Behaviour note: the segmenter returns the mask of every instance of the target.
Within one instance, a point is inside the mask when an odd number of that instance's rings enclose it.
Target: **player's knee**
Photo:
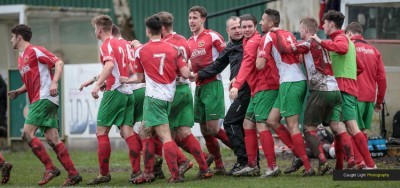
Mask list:
[[[50,138],[46,138],[46,140],[50,147],[54,149],[56,148],[57,141],[55,141],[55,140]]]
[[[28,143],[32,140],[32,139],[31,135],[27,132],[24,131],[21,136],[22,140],[23,140]]]

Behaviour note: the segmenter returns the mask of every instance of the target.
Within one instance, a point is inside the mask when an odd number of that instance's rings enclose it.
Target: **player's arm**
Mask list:
[[[382,109],[382,105],[386,91],[387,87],[386,76],[384,65],[383,63],[381,54],[378,51],[377,56],[377,64],[378,64],[377,68],[377,72],[376,81],[378,90],[377,95],[377,100],[375,105],[375,109],[376,111],[380,111]]]
[[[98,94],[99,91],[102,85],[106,79],[111,73],[114,67],[114,63],[111,61],[106,61],[103,68],[102,72],[101,72],[97,81],[94,88],[93,88],[92,92],[92,96],[96,99],[99,97]]]
[[[129,83],[127,84],[136,83],[143,83],[145,82],[145,78],[143,73],[137,73],[135,74],[131,77],[130,78],[124,77],[120,77],[119,79],[120,83]]]
[[[272,42],[270,40],[269,42],[264,39],[264,37],[263,36],[263,40],[260,41],[258,52],[256,60],[256,69],[258,70],[262,70],[265,66],[268,58],[272,58],[271,55],[272,46]]]
[[[365,69],[364,63],[362,61],[361,62],[357,56],[356,55],[356,60],[357,72],[357,76],[361,74]]]
[[[97,81],[99,76],[97,76],[93,77],[93,78],[86,81],[80,86],[79,90],[82,91],[84,87],[87,87],[91,85],[95,82]]]
[[[26,92],[27,92],[27,89],[24,83],[21,87],[16,90],[12,90],[8,92],[8,97],[9,95],[10,99],[14,99],[20,95]]]
[[[64,65],[63,61],[60,60],[55,63],[55,71],[52,82],[51,81],[50,91],[50,95],[54,97],[58,95],[58,82],[61,77],[63,71],[63,67]]]
[[[336,37],[334,41],[330,40],[321,40],[315,33],[311,38],[321,45],[323,47],[329,51],[332,51],[342,55],[346,54],[348,50],[349,46],[347,37],[341,35]]]
[[[229,64],[229,54],[230,54],[227,48],[225,48],[214,62],[203,69],[198,71],[198,72],[196,75],[197,79],[202,80],[213,77],[222,72]]]

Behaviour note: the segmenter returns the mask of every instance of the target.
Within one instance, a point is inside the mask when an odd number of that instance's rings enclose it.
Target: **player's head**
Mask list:
[[[121,33],[119,27],[114,24],[112,26],[112,33],[113,37],[121,38],[119,37],[121,37]]]
[[[325,34],[329,35],[333,33],[334,31],[339,30],[340,30],[343,24],[345,16],[340,12],[332,10],[330,10],[326,13],[325,13],[322,20],[324,21],[323,28],[324,28]]]
[[[97,39],[101,39],[101,35],[102,36],[106,34],[111,34],[112,32],[112,27],[113,23],[111,17],[107,15],[97,15],[99,16],[95,16],[92,20],[92,24],[95,29],[95,34]]]
[[[271,28],[275,27],[279,27],[280,21],[280,15],[279,11],[273,9],[269,9],[269,8],[265,10],[261,20],[260,23],[262,30],[263,33],[269,32]]]
[[[362,35],[363,33],[363,29],[361,25],[362,24],[360,24],[356,22],[352,22],[346,27],[345,32],[346,34],[349,38],[355,35]]]
[[[161,22],[163,27],[162,29],[162,33],[167,32],[168,32],[168,33],[172,31],[173,27],[173,15],[171,13],[164,11],[157,13],[157,15],[159,18]]]
[[[236,16],[232,16],[228,18],[226,22],[226,31],[230,39],[235,40],[240,40],[243,36],[242,30],[240,26],[240,18]]]
[[[145,19],[146,30],[146,33],[148,37],[154,36],[157,35],[161,35],[162,24],[159,17],[157,15],[153,15]]]
[[[304,39],[308,36],[314,35],[318,30],[318,23],[315,19],[310,17],[305,17],[307,18],[303,18],[300,22],[300,28],[299,28],[301,39],[305,40]]]
[[[191,32],[195,33],[201,31],[204,26],[205,25],[203,25],[205,21],[207,16],[207,12],[205,8],[201,6],[194,6],[188,10],[189,17],[188,21]]]
[[[241,16],[240,17],[240,22],[243,34],[243,35],[245,38],[249,38],[253,36],[256,31],[257,20],[253,15],[249,14],[245,14]]]
[[[30,41],[32,37],[32,32],[30,27],[29,26],[24,24],[20,24],[11,29],[12,36],[11,41],[14,49],[18,49],[23,41],[27,42],[31,42]]]

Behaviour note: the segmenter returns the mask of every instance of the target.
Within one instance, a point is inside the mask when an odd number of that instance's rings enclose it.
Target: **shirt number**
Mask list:
[[[164,62],[166,55],[165,53],[160,53],[156,54],[153,54],[153,58],[160,58],[159,74],[161,75],[165,75],[163,73],[164,66]]]

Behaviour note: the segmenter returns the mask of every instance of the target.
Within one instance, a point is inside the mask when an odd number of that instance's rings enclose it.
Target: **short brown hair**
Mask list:
[[[161,33],[162,25],[162,24],[159,17],[156,14],[151,16],[147,18],[146,17],[145,24],[148,29],[149,29],[151,34],[154,35],[159,35]]]
[[[322,21],[326,20],[334,22],[336,28],[339,29],[342,27],[344,20],[345,16],[340,12],[333,10],[329,10],[328,12],[324,14]]]
[[[15,34],[16,36],[20,35],[26,42],[30,42],[31,38],[32,38],[32,34],[31,27],[27,25],[23,24],[19,24],[21,25],[18,25],[11,29],[11,33]]]
[[[361,34],[362,36],[363,32],[363,29],[361,25],[359,23],[355,22],[352,22],[346,27],[345,32],[346,33],[350,32],[349,31],[355,34]]]
[[[255,27],[256,25],[257,27],[257,20],[255,16],[251,14],[245,14],[239,17],[240,19],[240,23],[242,23],[242,21],[252,21]]]
[[[300,22],[302,24],[308,29],[308,31],[314,34],[317,33],[318,29],[318,25],[317,21],[313,18],[309,17],[307,17],[303,18]]]
[[[97,26],[104,30],[104,31],[108,32],[112,31],[112,27],[113,23],[111,17],[107,15],[97,15],[99,16],[95,16],[92,20],[92,24],[93,26]]]
[[[188,13],[197,11],[198,12],[199,12],[201,17],[204,18],[208,17],[207,16],[207,12],[205,8],[201,6],[194,6],[190,8],[188,12]]]
[[[275,27],[279,27],[280,21],[280,15],[279,11],[276,11],[278,10],[268,8],[268,10],[267,8],[264,12],[264,14],[267,14],[269,18],[273,21]]]
[[[162,11],[157,14],[160,19],[161,22],[163,26],[167,29],[171,29],[173,25],[173,15],[171,13],[164,11]]]
[[[121,34],[119,27],[114,24],[112,26],[112,35],[115,36],[120,36]]]

